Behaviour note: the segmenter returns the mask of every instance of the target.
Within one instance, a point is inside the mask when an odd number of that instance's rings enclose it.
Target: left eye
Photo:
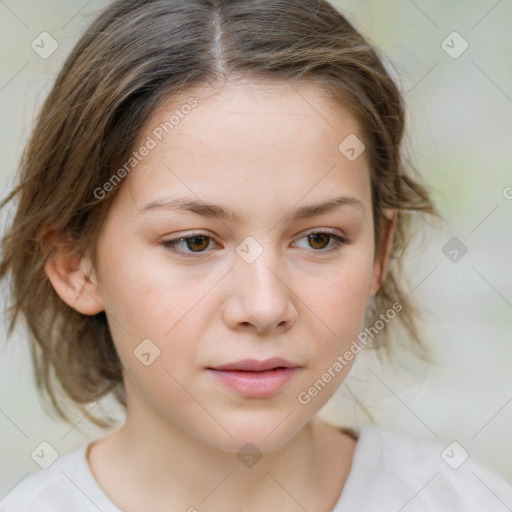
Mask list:
[[[314,251],[317,252],[329,252],[333,250],[337,250],[343,245],[348,243],[348,240],[340,236],[330,232],[324,232],[320,231],[318,232],[311,233],[302,238],[309,240],[308,241],[309,245],[316,249],[325,249],[325,241],[329,242],[329,238],[330,239],[334,240],[330,247],[326,250],[322,251]],[[322,247],[318,247],[319,244]]]
[[[163,245],[176,253],[193,257],[205,253],[210,244],[209,241],[214,241],[210,236],[200,234],[187,237],[182,237],[175,239],[162,242]],[[342,246],[350,242],[345,238],[330,232],[318,231],[306,235],[298,240],[306,239],[310,246],[317,250],[313,251],[323,253],[337,250]],[[329,246],[328,243],[330,239],[334,242]],[[187,252],[183,247],[184,247],[192,252]],[[321,250],[327,246],[327,250]]]

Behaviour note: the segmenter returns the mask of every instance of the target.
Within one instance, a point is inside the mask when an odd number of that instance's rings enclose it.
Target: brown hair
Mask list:
[[[418,311],[402,287],[402,262],[411,229],[411,212],[436,213],[426,190],[413,175],[414,170],[400,153],[405,121],[405,109],[399,88],[385,68],[372,45],[328,2],[321,0],[124,0],[115,2],[98,16],[72,50],[42,107],[30,139],[21,158],[16,188],[2,201],[2,206],[15,197],[18,201],[16,213],[4,236],[0,278],[11,273],[8,335],[12,334],[18,315],[22,313],[28,328],[38,388],[48,394],[60,418],[69,421],[57,398],[54,385],[58,384],[84,414],[86,405],[112,392],[115,399],[126,407],[122,367],[114,346],[104,312],[91,316],[82,315],[58,297],[43,269],[49,254],[42,250],[41,233],[49,227],[68,235],[69,250],[80,256],[90,249],[94,266],[98,234],[118,187],[101,200],[93,192],[107,182],[127,160],[150,116],[169,97],[223,78],[265,79],[271,82],[313,81],[355,116],[363,133],[370,165],[375,238],[378,249],[385,226],[384,208],[398,208],[398,220],[389,270],[378,293],[367,309],[366,319],[374,318],[398,302],[403,308],[392,325],[404,327],[413,347],[423,347],[416,328]],[[389,331],[387,323],[371,345],[389,352]],[[107,429],[112,421],[89,414],[90,421]]]

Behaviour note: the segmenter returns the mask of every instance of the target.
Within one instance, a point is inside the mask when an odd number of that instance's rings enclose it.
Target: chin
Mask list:
[[[249,443],[257,447],[259,452],[270,452],[278,449],[292,439],[308,420],[298,421],[296,413],[289,413],[292,409],[285,414],[280,410],[272,414],[246,412],[231,419],[226,415],[221,423],[224,428],[220,427],[201,436],[209,444],[223,451],[237,453]]]

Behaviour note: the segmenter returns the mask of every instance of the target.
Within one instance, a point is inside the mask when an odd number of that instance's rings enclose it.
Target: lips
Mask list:
[[[295,368],[299,365],[278,357],[274,357],[263,361],[259,361],[254,359],[248,359],[214,367],[210,369],[225,371],[246,371],[259,372],[271,370],[278,368]]]
[[[272,358],[264,361],[260,361],[252,359],[240,361],[218,366],[214,368],[208,368],[209,373],[213,375],[216,381],[221,383],[225,386],[248,398],[267,398],[275,394],[285,386],[299,370],[300,367],[294,363],[281,358]]]

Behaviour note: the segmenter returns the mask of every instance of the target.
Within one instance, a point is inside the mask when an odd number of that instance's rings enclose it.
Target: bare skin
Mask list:
[[[306,401],[298,399],[348,350],[362,328],[367,301],[377,292],[387,267],[394,223],[390,225],[379,259],[375,248],[369,165],[365,153],[350,161],[337,147],[351,134],[363,138],[356,120],[314,85],[229,83],[214,95],[197,94],[197,105],[162,139],[126,177],[107,215],[98,242],[98,266],[93,269],[88,254],[79,259],[59,249],[44,268],[61,298],[85,316],[105,311],[116,349],[123,365],[127,404],[126,423],[117,431],[93,444],[88,455],[92,472],[107,495],[124,512],[156,510],[265,512],[269,510],[329,512],[336,505],[350,469],[356,441],[333,427],[313,418],[345,379],[354,359],[334,372],[325,387]],[[275,393],[264,398],[250,398],[219,381],[209,368],[249,358],[262,360],[279,356],[298,365],[293,377]],[[140,139],[140,147],[187,99],[171,98],[155,112]],[[178,196],[199,202],[199,213],[147,205]],[[341,205],[308,217],[292,217],[288,214],[298,207],[316,205],[342,196]],[[241,463],[236,454],[250,441],[264,457],[249,468]],[[134,356],[143,339],[158,349],[158,356],[147,366]],[[236,210],[238,218],[219,218],[203,215],[205,202]],[[249,263],[236,250],[246,247],[248,236],[261,252]],[[190,245],[184,238],[204,236],[209,244]],[[311,232],[324,233],[313,244]],[[332,233],[346,240],[335,245]]]
[[[261,502],[272,503],[272,507],[285,512],[308,511],[330,512],[338,502],[351,468],[352,461],[357,442],[354,438],[318,418],[313,418],[296,437],[296,442],[304,437],[305,441],[295,455],[299,459],[295,462],[302,471],[292,474],[288,469],[289,453],[280,454],[282,450],[271,454],[266,454],[251,468],[245,468],[233,454],[228,455],[219,453],[208,466],[207,446],[199,449],[198,458],[187,463],[193,473],[187,476],[181,471],[174,475],[167,475],[175,484],[172,490],[177,489],[176,494],[163,501],[153,496],[151,509],[145,500],[134,501],[134,495],[127,495],[126,490],[140,487],[140,476],[156,473],[149,457],[142,458],[134,451],[124,449],[130,443],[122,439],[124,433],[122,428],[91,444],[87,456],[91,472],[112,502],[123,511],[160,511],[188,510],[191,506],[201,511],[234,510],[245,512],[262,512],[269,509],[267,504],[258,509],[248,505],[229,509],[230,497],[237,492],[248,474],[254,472],[255,480],[267,474],[267,480],[274,483],[267,493],[248,487],[246,496],[257,495]],[[191,453],[183,450],[183,439],[174,438],[177,443],[175,447],[175,459],[182,460]],[[223,480],[218,476],[230,474],[219,487],[210,483]],[[185,501],[178,500],[181,495],[186,495]]]

